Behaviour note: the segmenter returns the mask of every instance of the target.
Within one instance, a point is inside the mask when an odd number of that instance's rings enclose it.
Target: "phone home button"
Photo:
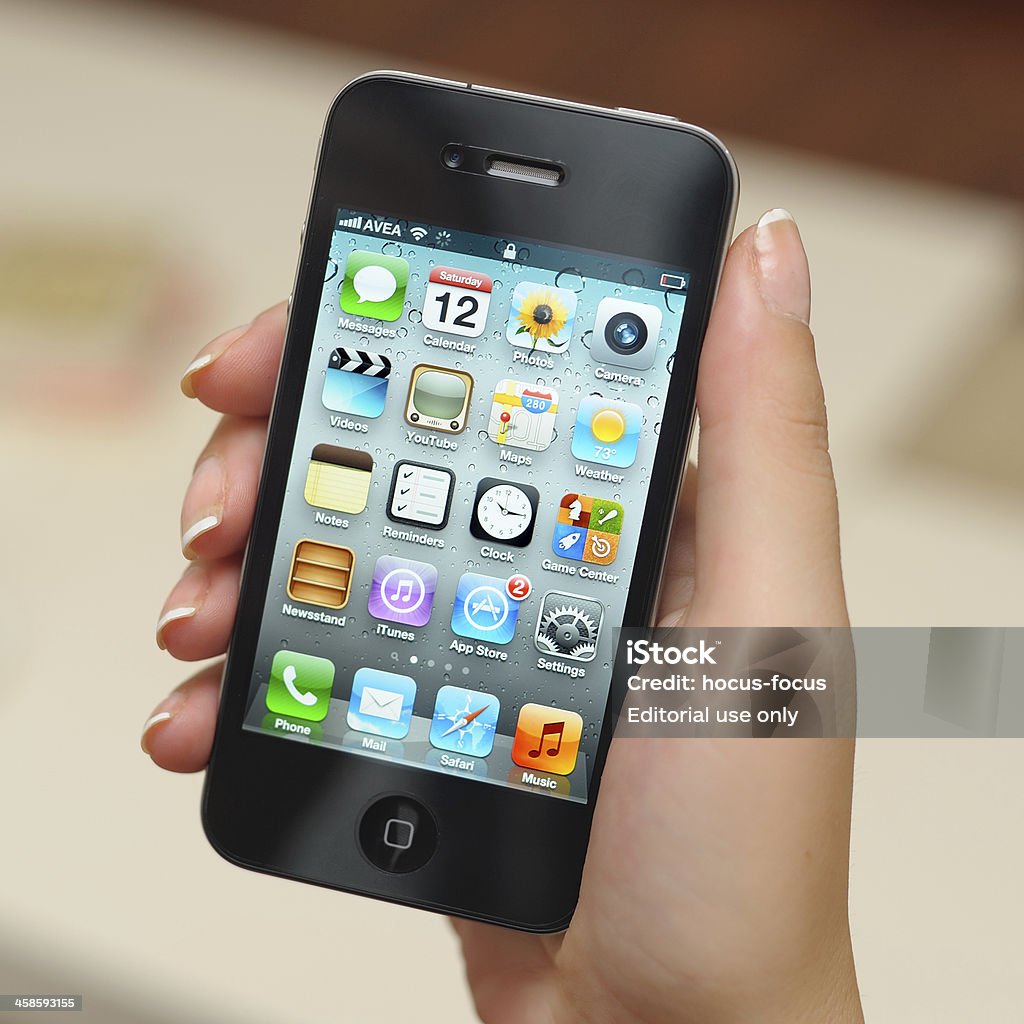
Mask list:
[[[367,807],[360,820],[357,830],[358,842],[365,857],[377,868],[394,873],[407,873],[422,867],[431,859],[437,847],[438,831],[433,817],[423,804],[405,795],[393,795],[379,799]]]

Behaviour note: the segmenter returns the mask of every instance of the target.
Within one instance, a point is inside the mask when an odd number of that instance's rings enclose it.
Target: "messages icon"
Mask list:
[[[347,258],[344,276],[340,292],[340,308],[347,313],[387,321],[395,321],[401,316],[409,273],[409,263],[402,258],[361,250],[354,250]]]

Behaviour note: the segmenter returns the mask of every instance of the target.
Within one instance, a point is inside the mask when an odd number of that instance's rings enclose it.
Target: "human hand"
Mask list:
[[[604,773],[577,912],[564,936],[533,936],[473,922],[456,921],[477,1009],[487,1021],[744,1022],[862,1021],[848,927],[847,890],[853,743],[847,740],[771,739],[632,739],[613,742]],[[809,328],[810,290],[806,259],[796,226],[782,211],[772,211],[733,242],[703,353],[698,383],[700,484],[692,468],[681,493],[659,612],[662,626],[841,626],[848,623],[839,558],[837,510],[822,392]],[[157,642],[182,661],[211,658],[224,652],[235,613],[241,553],[251,525],[266,424],[285,327],[282,304],[210,343],[186,372],[182,390],[225,415],[198,462],[182,511],[183,550],[192,562],[166,601],[157,628]],[[173,771],[200,771],[210,756],[222,666],[220,662],[192,677],[161,704],[146,724],[142,744],[156,763]]]

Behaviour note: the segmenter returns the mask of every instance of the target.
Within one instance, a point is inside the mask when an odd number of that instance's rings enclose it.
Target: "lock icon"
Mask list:
[[[509,241],[504,248],[503,253],[503,259],[508,260],[515,260],[517,255],[517,248],[515,244]]]

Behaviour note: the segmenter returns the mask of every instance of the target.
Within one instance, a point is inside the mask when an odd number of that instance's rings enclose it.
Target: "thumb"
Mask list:
[[[810,282],[806,256],[795,221],[785,210],[771,210],[733,242],[701,358],[697,395],[701,431],[699,445],[700,484],[696,514],[696,585],[689,623],[713,625],[843,625],[847,619],[840,567],[836,492],[828,445],[826,411],[809,322]]]

